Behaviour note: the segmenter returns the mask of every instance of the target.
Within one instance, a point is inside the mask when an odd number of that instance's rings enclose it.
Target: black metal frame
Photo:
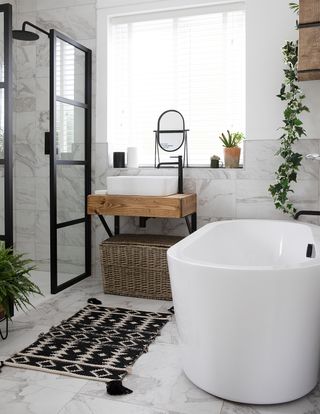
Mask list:
[[[91,85],[92,77],[92,55],[91,50],[87,48],[63,34],[57,31],[52,29],[49,36],[50,40],[50,239],[51,293],[55,294],[91,275],[91,217],[86,214],[87,208],[87,197],[91,192],[91,122],[92,110],[91,106],[92,94],[92,89]],[[58,160],[56,154],[56,102],[66,103],[70,105],[80,107],[85,110],[85,157],[84,161],[65,160]],[[57,38],[66,42],[85,53],[85,103],[83,103],[64,98],[56,95],[56,42]],[[85,217],[61,223],[57,223],[57,182],[56,177],[57,169],[57,165],[83,165],[85,169]],[[62,284],[58,284],[57,232],[59,228],[75,225],[76,224],[85,223],[85,273],[79,275]]]
[[[39,31],[48,36],[50,35],[49,32],[46,31],[40,27],[28,21],[24,21],[22,25],[22,31],[26,31],[26,26],[28,25],[33,28],[37,30],[38,31]]]
[[[5,200],[4,207],[5,229],[5,234],[0,236],[0,240],[4,241],[7,248],[13,247],[13,171],[12,148],[12,115],[13,111],[12,100],[12,74],[13,70],[12,63],[12,6],[9,4],[0,5],[0,10],[4,15],[4,60],[5,64],[4,81],[0,83],[0,88],[4,90],[4,159],[0,159],[0,164],[4,166],[4,196]]]
[[[120,216],[114,216],[114,234],[112,234],[112,232],[107,223],[103,215],[99,214],[98,210],[96,213],[98,216],[109,237],[113,237],[113,235],[117,235],[120,234]],[[184,216],[185,220],[189,233],[190,234],[196,231],[197,229],[197,213],[195,212],[188,216]],[[139,217],[139,227],[146,227],[146,221],[152,217]],[[191,217],[191,221],[190,223],[189,217]],[[162,217],[157,217],[160,218]]]
[[[3,13],[4,21],[4,61],[5,65],[4,74],[4,81],[0,83],[0,88],[4,90],[4,159],[0,159],[0,165],[4,165],[4,234],[0,236],[0,240],[4,242],[7,248],[13,248],[13,171],[12,148],[12,124],[13,120],[12,89],[12,75],[13,71],[12,56],[12,6],[9,4],[2,4],[0,7],[0,12]],[[4,334],[0,329],[0,336],[3,340],[7,338],[8,334],[8,317],[3,317],[0,322],[5,321],[5,330]],[[13,315],[13,304],[10,305],[10,314]]]
[[[302,215],[316,216],[320,216],[320,211],[312,210],[303,210],[296,212],[293,219],[298,220],[298,218]]]

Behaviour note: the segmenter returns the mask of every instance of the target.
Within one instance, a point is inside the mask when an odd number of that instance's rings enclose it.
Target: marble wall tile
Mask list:
[[[15,243],[15,249],[18,253],[22,253],[26,255],[24,256],[29,259],[34,260],[35,258],[35,243],[29,242],[31,241],[27,242],[18,240]]]
[[[36,173],[37,163],[37,158],[36,151],[34,145],[24,144],[18,144],[14,146],[14,173],[15,177],[34,177]]]
[[[49,212],[50,211],[47,210],[43,211],[36,211],[35,222],[35,237],[36,243],[41,244],[49,244],[50,242],[50,219]]]
[[[93,172],[95,179],[95,189],[106,189],[107,165],[107,144],[99,143],[95,143],[92,148],[94,157],[92,160],[93,168]]]
[[[78,246],[67,246],[58,244],[57,250],[58,264],[58,272],[63,274],[64,273],[72,276],[67,279],[78,275],[84,273],[85,269],[85,251],[84,247]]]
[[[236,218],[264,218],[285,219],[287,216],[276,210],[268,190],[270,183],[268,180],[239,180],[236,184]]]
[[[37,0],[25,0],[21,1],[18,1],[17,4],[17,12],[19,13],[23,13],[35,11],[36,9],[37,4]]]
[[[36,76],[38,77],[49,78],[50,74],[49,66],[50,56],[50,44],[48,40],[45,36],[41,36],[37,42],[36,49],[36,62],[37,62],[35,70],[36,70]]]
[[[57,242],[59,246],[69,246],[77,248],[78,247],[85,247],[85,223],[81,223],[76,225],[65,227],[58,229],[57,236]],[[84,249],[80,249],[78,250],[82,250]]]
[[[84,166],[62,166],[61,164],[57,170],[57,212],[59,221],[73,220],[74,219],[83,218],[85,214],[84,185]]]
[[[233,180],[197,180],[196,191],[198,195],[198,212],[199,216],[212,217],[227,217],[234,218],[236,213],[235,206],[236,208],[235,202],[236,182]]]
[[[36,177],[40,177],[47,178],[49,183],[49,171],[50,173],[49,164],[49,155],[45,154],[44,151],[44,143],[45,137],[44,132],[38,130],[37,143],[35,146],[37,161]]]
[[[43,77],[37,77],[36,80],[36,110],[39,112],[44,112],[49,111],[49,96],[50,98],[49,89],[49,78]]]
[[[15,63],[17,71],[17,75],[18,79],[23,79],[32,78],[35,76],[36,60],[36,45],[25,45],[21,42],[16,42],[15,45],[16,50],[15,57],[16,55]]]
[[[38,243],[36,240],[35,247],[35,257],[37,268],[38,270],[49,271],[50,261],[50,251],[49,236],[47,242],[48,243]]]
[[[38,111],[36,114],[36,118],[37,128],[42,132],[50,131],[49,130],[49,111]]]
[[[34,243],[35,237],[35,231],[36,215],[35,211],[16,210],[14,214],[15,216],[15,234],[16,236],[15,241],[26,242]]]
[[[36,118],[36,112],[20,112],[17,116],[14,124],[15,144],[27,144],[31,145],[35,143]]]
[[[33,177],[15,177],[14,187],[15,205],[15,209],[26,210],[30,210],[34,211],[36,207],[36,185],[35,181]]]
[[[36,109],[35,80],[33,77],[28,79],[20,79],[14,91],[14,110],[17,112],[34,112]]]
[[[49,180],[47,177],[39,177],[37,176],[35,180],[36,189],[36,193],[37,209],[40,211],[49,211],[50,204],[49,191],[50,193]]]
[[[304,180],[302,181],[298,181],[297,183],[293,183],[292,188],[294,192],[291,197],[292,201],[295,202],[301,202],[306,203],[314,201],[319,201],[319,184],[318,180]]]
[[[46,30],[55,29],[64,33],[73,38],[78,40],[85,39],[92,39],[96,38],[96,8],[91,4],[86,4],[84,5],[80,5],[76,7],[72,7],[44,9],[37,12],[37,24]]]
[[[95,5],[96,1],[97,0],[57,0],[54,2],[54,6],[53,8],[52,0],[30,0],[32,1],[36,1],[36,9],[39,10],[43,10],[55,8],[78,7],[76,6],[92,4]]]

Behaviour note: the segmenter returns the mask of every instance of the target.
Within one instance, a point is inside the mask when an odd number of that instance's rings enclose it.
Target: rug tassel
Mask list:
[[[169,311],[169,312],[173,314],[175,313],[174,310],[174,306],[173,306],[167,310]]]
[[[132,393],[133,391],[127,388],[122,385],[122,381],[118,380],[117,380],[107,383],[106,388],[108,394],[111,395],[126,395]]]

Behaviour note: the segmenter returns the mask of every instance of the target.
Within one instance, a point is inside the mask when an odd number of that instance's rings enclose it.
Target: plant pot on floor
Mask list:
[[[225,148],[224,149],[224,158],[225,168],[238,168],[239,166],[239,164],[241,149],[240,147],[227,147]]]

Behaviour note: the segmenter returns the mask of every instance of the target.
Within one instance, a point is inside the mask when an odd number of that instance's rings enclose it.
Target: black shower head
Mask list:
[[[48,36],[49,36],[49,32],[46,31],[30,22],[26,21],[22,23],[22,29],[20,30],[13,30],[12,33],[13,38],[18,40],[29,41],[34,41],[39,39],[39,35],[33,32],[26,30],[26,26],[28,25],[41,32]]]
[[[13,30],[12,33],[13,38],[18,40],[29,41],[34,41],[39,39],[39,35],[33,32],[25,30]]]

